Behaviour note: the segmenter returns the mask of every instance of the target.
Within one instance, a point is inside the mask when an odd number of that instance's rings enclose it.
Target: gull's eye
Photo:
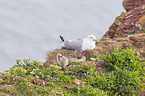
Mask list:
[[[92,39],[93,39],[93,37],[89,37]]]

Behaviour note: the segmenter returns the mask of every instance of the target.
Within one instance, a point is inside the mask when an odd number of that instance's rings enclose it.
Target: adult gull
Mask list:
[[[66,48],[67,49],[74,50],[83,51],[87,49],[94,49],[96,46],[96,44],[94,43],[98,42],[98,41],[94,35],[88,35],[86,38],[82,39],[78,39],[68,40],[64,38],[64,37],[60,35],[61,36],[59,36],[62,42],[62,46]]]

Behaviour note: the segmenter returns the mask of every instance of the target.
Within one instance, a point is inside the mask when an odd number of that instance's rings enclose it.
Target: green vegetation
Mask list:
[[[141,80],[144,80],[145,72],[145,67],[144,69],[145,64],[138,61],[139,59],[137,56],[136,58],[132,52],[132,49],[127,48],[126,50],[124,49],[120,50],[120,49],[115,50],[114,46],[112,49],[112,53],[111,51],[110,54],[106,55],[103,55],[97,56],[102,59],[107,63],[105,67],[104,68],[110,71],[112,71],[108,74],[101,74],[101,76],[97,77],[95,82],[92,82],[92,85],[95,86],[99,87],[104,90],[109,91],[109,95],[115,94],[124,96],[125,95],[129,96],[134,94],[136,90],[138,90],[144,87],[145,87],[142,82]]]
[[[139,29],[137,30],[141,33],[145,33],[145,29]]]
[[[103,55],[95,56],[93,60],[96,62],[100,59],[105,60],[106,64],[104,68],[105,69],[110,71],[110,73],[101,73],[97,72],[95,67],[94,65],[94,61],[91,62],[93,63],[81,62],[75,62],[71,63],[66,67],[66,71],[61,71],[61,67],[58,65],[48,65],[48,67],[43,67],[41,62],[37,60],[23,59],[24,60],[18,59],[16,61],[16,65],[15,65],[11,68],[10,69],[0,73],[0,94],[3,93],[16,96],[18,95],[27,96],[35,96],[41,95],[46,96],[64,96],[62,95],[69,96],[106,96],[110,95],[115,96],[121,95],[122,96],[131,96],[137,92],[137,91],[141,90],[145,87],[143,83],[145,78],[144,79],[145,73],[145,64],[139,62],[139,58],[135,57],[133,53],[132,54],[132,49],[127,48],[125,51],[125,49],[119,50],[121,49],[116,49],[113,47],[111,52],[107,55]]]
[[[145,33],[145,29],[137,29],[137,31],[132,31],[127,34],[129,35],[137,33]],[[126,36],[127,38],[127,35]]]

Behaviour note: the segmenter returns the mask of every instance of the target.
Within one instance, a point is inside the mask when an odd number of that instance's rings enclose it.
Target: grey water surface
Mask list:
[[[123,0],[0,0],[0,72],[1,72],[8,69],[14,65],[15,63],[15,59],[18,58],[32,58],[32,60],[38,59],[39,60],[43,62],[45,62],[46,54],[47,51],[52,51],[50,50],[58,49],[61,47],[60,42],[60,40],[58,36],[61,35],[67,38],[67,39],[80,38],[86,37],[87,35],[92,34],[96,36],[98,40],[102,37],[109,28],[110,25],[114,22],[115,18],[121,14],[124,10],[122,3]]]

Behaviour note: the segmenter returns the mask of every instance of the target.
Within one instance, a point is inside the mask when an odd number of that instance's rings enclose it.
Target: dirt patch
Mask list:
[[[3,92],[0,92],[0,96],[11,96]],[[1,90],[0,89],[0,91],[1,91]]]
[[[143,90],[138,92],[136,95],[137,96],[145,96],[145,89],[143,89]]]
[[[43,65],[46,66],[50,64],[57,63],[56,61],[56,57],[58,53],[63,54],[61,55],[68,57],[66,58],[71,58],[69,57],[74,58],[80,58],[81,56],[81,52],[77,51],[70,50],[64,49],[56,49],[56,50],[48,52],[47,54],[46,61]]]
[[[96,66],[95,67],[97,72],[102,73],[109,73],[110,71],[105,70],[104,67],[107,63],[103,60],[99,59],[96,63],[95,61],[96,65],[95,63]]]
[[[60,87],[64,89],[67,89],[71,86],[76,84],[71,84],[63,82],[62,81],[62,85]]]

